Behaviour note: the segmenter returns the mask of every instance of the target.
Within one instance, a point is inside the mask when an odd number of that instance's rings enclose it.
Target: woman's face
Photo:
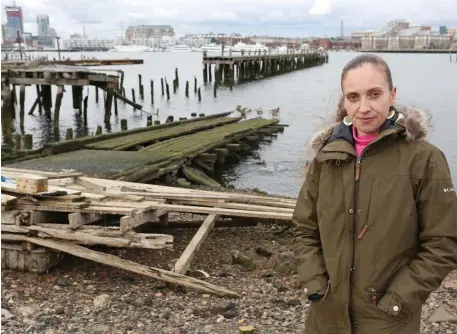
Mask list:
[[[353,69],[348,72],[343,80],[344,106],[355,127],[359,135],[369,135],[378,134],[381,127],[389,115],[390,107],[395,103],[396,91],[395,86],[391,91],[385,74],[382,67],[371,64],[365,64],[360,67]]]

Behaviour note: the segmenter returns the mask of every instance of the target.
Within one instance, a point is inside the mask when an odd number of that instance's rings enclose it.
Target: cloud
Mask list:
[[[81,33],[84,25],[87,33],[90,37],[108,37],[113,38],[120,35],[122,26],[125,30],[129,25],[144,24],[171,24],[179,36],[188,33],[201,33],[212,31],[225,33],[236,32],[244,34],[267,34],[279,36],[315,36],[320,35],[339,36],[340,21],[344,20],[345,34],[349,35],[351,31],[362,29],[381,29],[391,20],[403,18],[414,24],[432,25],[435,31],[441,25],[457,27],[457,0],[447,0],[434,1],[426,0],[261,0],[226,0],[222,1],[206,0],[156,0],[152,1],[132,0],[16,0],[17,5],[22,6],[26,29],[33,34],[37,34],[36,14],[46,14],[50,15],[50,22],[62,38],[68,38],[70,34],[77,32]],[[2,11],[2,23],[5,23],[5,15]]]
[[[327,15],[331,13],[332,11],[332,0],[315,0],[313,7],[309,10],[309,14],[312,15]]]

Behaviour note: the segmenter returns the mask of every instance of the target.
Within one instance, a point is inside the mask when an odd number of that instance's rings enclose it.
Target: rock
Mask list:
[[[445,322],[452,322],[457,321],[457,315],[451,313],[442,307],[439,307],[439,308],[435,310],[428,320],[428,321],[432,323]]]
[[[96,325],[92,327],[92,332],[95,333],[102,333],[100,334],[108,333],[110,332],[110,328],[106,325],[103,325],[99,324],[101,325]]]
[[[290,251],[280,253],[275,256],[274,263],[274,267],[276,272],[282,275],[290,275],[296,272],[297,268],[297,260],[295,256],[294,252]]]
[[[162,318],[168,320],[170,318],[171,314],[172,313],[168,310],[167,310],[165,311],[161,314],[161,316]]]
[[[228,319],[232,319],[237,316],[238,313],[236,309],[231,309],[227,310],[227,311],[223,313],[224,318]]]
[[[12,314],[7,310],[3,308],[1,308],[1,318],[2,322],[14,317],[14,315]]]
[[[256,253],[261,256],[265,257],[269,257],[268,258],[272,256],[273,254],[273,253],[261,247],[257,247],[256,249]]]
[[[111,297],[110,296],[106,294],[104,294],[97,296],[93,301],[94,310],[95,312],[99,312],[106,308],[110,305],[111,299]]]
[[[224,315],[223,317],[222,315],[218,317],[216,321],[218,323],[220,323],[224,321],[225,320]]]
[[[300,300],[296,299],[292,299],[288,301],[287,304],[288,305],[293,307],[301,305],[301,304]]]
[[[64,287],[68,286],[68,280],[64,277],[60,277],[55,280],[55,283],[57,286]]]
[[[212,325],[205,325],[203,328],[203,333],[213,333],[213,330],[214,326]]]
[[[238,250],[234,250],[231,252],[232,258],[232,264],[236,264],[241,265],[244,269],[248,271],[255,270],[256,266],[253,260],[247,256],[243,254]]]
[[[444,288],[448,289],[452,289],[457,290],[457,280],[446,280],[443,284]]]
[[[65,314],[65,310],[64,307],[58,307],[55,311],[55,313],[61,315],[61,314]]]
[[[255,327],[252,325],[248,326],[240,326],[239,329],[239,333],[242,334],[247,334],[254,333],[255,331]]]
[[[152,306],[153,304],[153,298],[150,296],[146,296],[143,301],[143,304],[146,306]]]
[[[19,307],[18,309],[18,313],[20,313],[24,319],[25,318],[34,317],[38,311],[38,307],[34,305],[30,305],[32,306],[27,306]]]

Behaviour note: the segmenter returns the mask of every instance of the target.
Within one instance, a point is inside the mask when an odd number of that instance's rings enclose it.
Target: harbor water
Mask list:
[[[171,114],[176,119],[190,116],[192,112],[210,114],[234,110],[238,104],[252,109],[263,108],[265,118],[271,118],[267,111],[280,106],[280,122],[291,125],[271,143],[261,145],[257,155],[249,157],[226,171],[222,177],[238,188],[257,188],[272,194],[296,196],[303,181],[301,169],[309,157],[305,155],[304,145],[324,120],[334,117],[337,102],[341,94],[340,81],[341,71],[347,61],[358,54],[350,52],[333,52],[329,54],[329,63],[324,65],[266,79],[233,86],[233,92],[227,87],[220,87],[214,99],[212,82],[203,86],[202,73],[202,54],[197,52],[146,52],[142,53],[100,52],[83,53],[82,56],[95,59],[144,58],[144,65],[111,66],[107,68],[124,70],[125,74],[124,85],[127,97],[131,98],[131,88],[135,89],[137,102],[143,105],[143,110],[150,112],[160,111],[154,118],[163,121]],[[449,54],[380,54],[389,64],[397,91],[398,103],[426,110],[432,117],[432,126],[428,139],[445,153],[451,168],[454,184],[457,184],[457,62],[449,62]],[[119,114],[114,117],[114,109],[111,124],[104,124],[103,94],[100,94],[100,102],[95,104],[95,87],[85,88],[84,96],[88,94],[88,124],[85,130],[80,113],[72,108],[71,87],[66,87],[60,113],[59,134],[53,133],[53,122],[44,115],[26,115],[36,97],[35,87],[27,87],[26,95],[25,133],[33,133],[35,148],[58,138],[64,139],[66,130],[71,127],[77,136],[82,136],[85,132],[92,133],[101,124],[105,131],[120,131],[120,119],[127,119],[129,128],[146,126],[146,114],[118,101]],[[161,95],[160,78],[166,78],[170,86],[170,101]],[[179,69],[179,88],[176,94],[171,91],[175,68]],[[144,87],[144,101],[139,98],[138,74],[141,74]],[[194,92],[194,75],[202,92],[202,101],[198,102],[197,96]],[[63,58],[80,59],[82,53],[62,53]],[[150,80],[154,80],[154,105],[151,104],[150,89]],[[188,79],[190,86],[189,98],[185,98],[185,84]],[[248,117],[258,117],[254,110]],[[49,53],[50,58],[57,57],[57,53]],[[53,87],[54,101],[57,87]],[[19,121],[17,116],[16,129]]]

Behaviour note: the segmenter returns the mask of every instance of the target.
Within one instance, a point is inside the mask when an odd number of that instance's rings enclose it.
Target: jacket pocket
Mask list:
[[[310,303],[307,319],[307,324],[316,329],[320,333],[337,333],[337,321],[333,303],[333,297],[331,292],[329,292],[325,299],[318,301]]]
[[[364,298],[367,303],[366,307],[365,312],[366,317],[371,318],[380,318],[389,321],[401,321],[409,319],[411,315],[406,309],[402,308],[396,315],[392,315],[388,313],[379,307],[378,303],[386,294],[386,290],[382,289],[378,289],[371,286],[366,286],[364,292]]]

